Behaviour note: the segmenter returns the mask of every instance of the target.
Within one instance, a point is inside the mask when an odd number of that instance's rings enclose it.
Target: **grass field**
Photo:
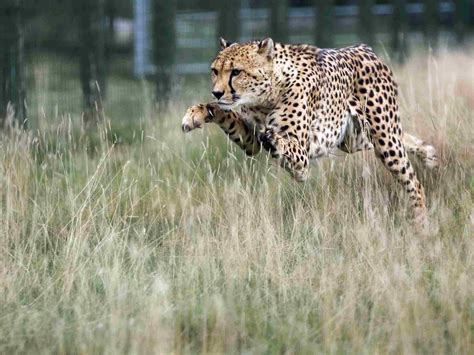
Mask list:
[[[474,186],[474,63],[472,51],[451,53],[442,50],[436,57],[420,55],[395,70],[401,89],[402,119],[405,129],[434,144],[439,151],[441,167],[430,172],[415,164],[426,190],[430,219],[436,232],[430,237],[418,237],[408,222],[405,197],[392,178],[370,154],[340,155],[312,164],[312,177],[304,184],[295,183],[264,154],[253,159],[247,158],[213,126],[183,136],[180,130],[181,118],[187,105],[195,102],[188,93],[164,115],[145,109],[128,132],[127,144],[114,144],[114,120],[100,125],[98,129],[81,127],[78,116],[44,114],[34,132],[5,132],[0,141],[0,353],[196,353],[348,353],[472,353],[474,346],[474,274],[473,270]],[[37,111],[42,110],[40,97],[36,102]]]

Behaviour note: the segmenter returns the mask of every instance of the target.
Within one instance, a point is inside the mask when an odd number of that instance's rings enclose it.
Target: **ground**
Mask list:
[[[247,158],[214,126],[185,138],[181,132],[181,118],[187,105],[203,100],[188,95],[166,114],[145,113],[126,140],[117,146],[111,143],[121,134],[106,124],[97,130],[78,129],[75,118],[44,115],[39,134],[13,133],[0,139],[0,352],[59,353],[243,352],[385,352],[468,353],[473,346],[473,298],[474,158],[472,151],[474,128],[474,89],[472,52],[450,53],[442,49],[436,57],[419,54],[394,73],[400,84],[403,127],[437,146],[442,166],[432,172],[415,165],[426,190],[430,218],[439,230],[430,237],[417,237],[407,221],[403,196],[389,174],[369,155],[344,155],[322,160],[312,167],[312,177],[304,184],[296,184],[267,157]]]

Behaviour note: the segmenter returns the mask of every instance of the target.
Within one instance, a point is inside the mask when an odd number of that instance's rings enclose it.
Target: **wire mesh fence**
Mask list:
[[[21,119],[27,118],[31,125],[41,125],[42,118],[67,114],[80,116],[95,109],[104,103],[113,119],[129,119],[143,114],[143,106],[166,93],[170,84],[163,84],[166,76],[168,81],[207,75],[210,61],[217,51],[219,36],[230,36],[230,40],[241,41],[272,36],[293,43],[323,44],[338,47],[352,44],[365,40],[375,47],[383,47],[383,52],[394,54],[402,48],[416,48],[441,42],[447,45],[469,44],[474,20],[474,5],[469,1],[349,1],[293,1],[261,0],[228,2],[207,0],[168,1],[148,0],[85,0],[80,2],[48,0],[3,0],[0,9],[1,41],[7,45],[1,47],[1,115],[5,118],[8,101]],[[160,95],[157,91],[159,84],[163,87]]]

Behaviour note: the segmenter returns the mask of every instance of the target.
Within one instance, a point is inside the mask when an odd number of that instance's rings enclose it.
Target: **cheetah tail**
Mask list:
[[[408,153],[416,155],[420,159],[421,159],[428,168],[434,168],[439,166],[439,161],[437,155],[436,149],[431,145],[429,145],[420,139],[412,135],[404,133],[403,142]]]

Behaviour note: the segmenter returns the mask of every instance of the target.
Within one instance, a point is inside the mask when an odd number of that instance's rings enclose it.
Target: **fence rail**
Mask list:
[[[175,70],[179,74],[201,74],[209,71],[209,58],[213,56],[217,48],[216,40],[218,36],[216,32],[218,11],[208,11],[194,12],[179,12],[176,17],[177,39],[177,47],[178,53],[185,51],[188,55],[179,55]],[[152,45],[150,27],[151,20],[149,8],[151,0],[136,0],[135,17],[134,23],[135,29],[134,56],[134,75],[141,76],[155,73],[152,61]],[[288,15],[289,41],[294,42],[314,43],[314,28],[318,11],[313,7],[289,8]],[[342,46],[359,41],[354,29],[357,24],[359,12],[359,6],[355,5],[334,6],[332,14],[336,30],[334,46]],[[242,27],[240,37],[234,40],[244,41],[256,38],[268,36],[268,29],[270,14],[270,10],[266,8],[242,8],[239,15]],[[393,14],[394,8],[393,4],[379,4],[372,7],[372,14],[380,24],[378,34],[381,42],[387,37],[384,33],[384,29],[387,25],[385,20]],[[420,27],[425,8],[424,3],[409,3],[406,8],[409,27],[414,28]],[[450,1],[439,2],[439,13],[441,25],[452,21],[455,9],[454,3]],[[189,55],[192,51],[195,55]]]
[[[128,102],[122,106],[134,112],[143,106],[141,90],[149,92],[149,82],[134,79],[147,77],[155,89],[154,100],[166,102],[171,92],[172,74],[186,75],[208,73],[210,60],[217,52],[219,35],[236,42],[271,36],[277,41],[289,43],[306,43],[329,47],[340,47],[361,42],[386,49],[398,61],[405,60],[410,45],[435,46],[439,39],[448,44],[465,44],[474,30],[474,3],[470,0],[418,0],[414,3],[403,0],[391,1],[387,4],[372,5],[374,0],[351,1],[353,5],[335,5],[336,0],[305,2],[312,7],[291,7],[293,0],[254,0],[263,7],[251,8],[248,0],[83,0],[79,1],[71,0],[0,0],[0,109],[0,127],[8,109],[12,107],[19,122],[32,122],[31,116],[42,117],[44,107],[62,108],[68,112],[88,113],[85,117],[96,118],[98,103],[104,103],[116,107],[117,102]],[[193,11],[176,10],[184,6],[195,7]],[[120,110],[113,114],[128,116],[127,111]],[[129,88],[136,85],[135,90]]]

